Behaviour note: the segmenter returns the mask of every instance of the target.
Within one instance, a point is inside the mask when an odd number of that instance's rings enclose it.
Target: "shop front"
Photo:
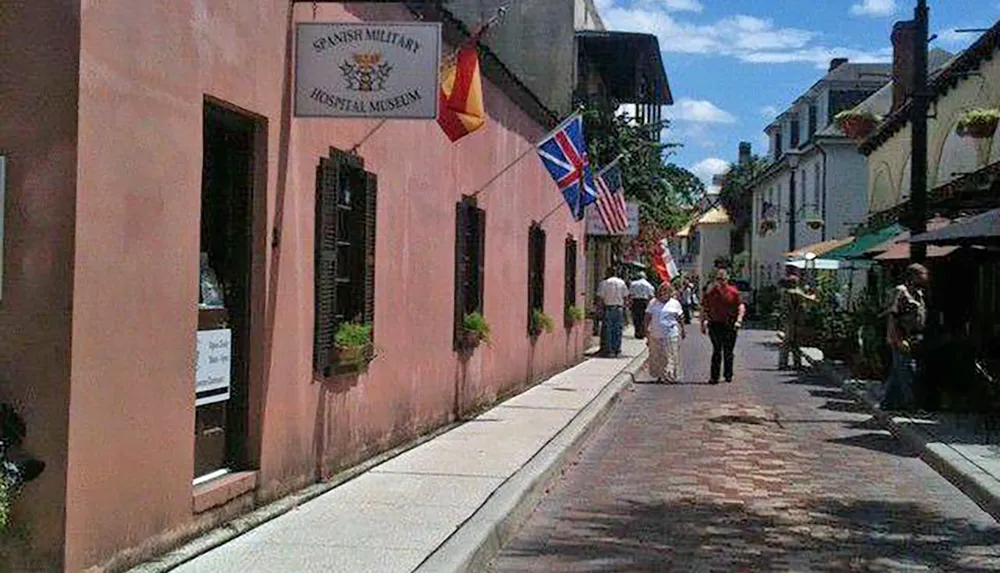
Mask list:
[[[562,210],[540,222],[563,198],[535,157],[514,162],[552,127],[556,115],[540,107],[514,78],[489,75],[483,81],[486,127],[453,144],[433,119],[385,115],[405,102],[391,98],[376,117],[298,113],[296,25],[330,22],[410,25],[419,20],[403,5],[258,3],[258,5],[103,2],[77,6],[78,20],[65,16],[63,37],[39,37],[35,30],[52,28],[53,9],[20,8],[0,26],[0,34],[66,55],[63,67],[0,58],[0,74],[16,74],[29,64],[45,71],[27,79],[0,114],[0,148],[7,156],[8,209],[0,318],[1,400],[19,403],[29,427],[25,447],[49,466],[26,490],[14,513],[31,537],[23,550],[38,571],[120,570],[242,513],[351,466],[525,388],[581,359],[588,332],[570,322],[548,334],[528,336],[528,304],[556,317],[584,298],[584,226]],[[455,344],[459,309],[481,313],[490,324],[492,343],[461,353]],[[69,93],[36,133],[25,119],[38,92]],[[371,52],[360,53],[351,75],[356,89],[376,89]],[[504,173],[474,199],[475,218],[456,218],[456,207],[500,172]],[[445,51],[465,32],[447,21],[424,22],[444,27]],[[397,36],[382,35],[398,50],[418,49]],[[332,108],[325,94],[314,103]]]

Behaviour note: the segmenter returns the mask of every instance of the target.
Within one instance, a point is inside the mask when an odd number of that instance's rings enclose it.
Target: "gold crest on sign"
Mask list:
[[[343,62],[340,67],[344,78],[347,83],[347,89],[360,92],[370,92],[381,91],[385,89],[385,84],[391,74],[393,67],[383,60],[383,54],[376,52],[370,53],[358,53],[352,54],[350,59]]]

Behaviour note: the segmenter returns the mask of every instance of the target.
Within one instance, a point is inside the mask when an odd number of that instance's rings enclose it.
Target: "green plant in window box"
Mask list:
[[[477,312],[464,314],[463,321],[462,346],[466,348],[475,348],[481,343],[490,344],[490,326],[481,313]]]
[[[566,314],[568,325],[571,326],[584,320],[586,315],[584,309],[578,306],[568,306],[566,310]]]
[[[372,360],[372,332],[373,328],[370,323],[360,323],[344,322],[339,325],[335,334],[334,341],[338,364],[361,369]]]
[[[960,116],[956,126],[956,132],[959,136],[977,139],[982,139],[991,138],[996,130],[1000,119],[1000,109],[991,109],[975,108],[965,112]]]
[[[539,309],[533,309],[531,314],[530,331],[533,336],[539,336],[542,332],[551,333],[554,328],[554,322],[552,318]]]

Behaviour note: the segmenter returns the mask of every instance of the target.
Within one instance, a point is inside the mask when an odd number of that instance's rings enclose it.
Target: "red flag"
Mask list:
[[[439,102],[438,123],[449,138],[453,142],[481,128],[485,122],[485,114],[481,76],[478,55],[478,33],[462,45],[452,62],[448,63],[442,73],[442,82],[439,92]]]

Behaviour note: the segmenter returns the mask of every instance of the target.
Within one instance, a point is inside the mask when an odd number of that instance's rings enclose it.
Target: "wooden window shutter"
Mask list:
[[[476,295],[475,305],[477,311],[483,312],[485,306],[484,302],[485,270],[485,240],[486,218],[485,210],[476,208],[474,211],[476,222],[476,251],[475,253],[476,263],[475,297]]]
[[[538,264],[536,293],[538,298],[537,303],[537,308],[544,309],[544,305],[546,254],[546,233],[541,227],[537,227],[537,243],[536,247],[538,251],[536,255],[536,260]]]
[[[577,243],[573,237],[567,237],[565,247],[565,266],[564,289],[564,319],[569,321],[568,309],[576,305]]]
[[[365,172],[365,206],[364,235],[365,239],[364,256],[364,321],[374,327],[375,319],[375,290],[377,215],[377,176],[372,173]]]
[[[467,204],[465,200],[456,203],[455,246],[455,258],[454,263],[455,281],[454,296],[455,300],[454,309],[454,323],[453,348],[457,350],[460,346],[460,340],[462,332],[466,303],[467,262],[468,252],[467,243],[468,213]]]
[[[314,301],[314,343],[313,354],[315,371],[328,375],[333,362],[332,354],[335,330],[337,326],[336,314],[337,308],[337,242],[339,234],[337,200],[341,162],[332,158],[321,158],[317,171],[315,206]]]

